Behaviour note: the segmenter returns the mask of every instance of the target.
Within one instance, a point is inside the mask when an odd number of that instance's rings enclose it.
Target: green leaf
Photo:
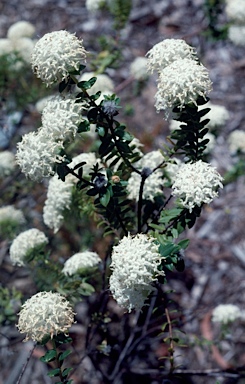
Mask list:
[[[48,376],[51,377],[56,377],[60,375],[60,368],[55,368],[57,369],[54,369],[47,373]]]
[[[70,168],[65,164],[58,164],[56,169],[57,171],[57,173],[59,177],[62,181],[65,181],[65,177],[70,173]]]
[[[150,223],[149,225],[150,227],[155,229],[159,231],[163,231],[165,228],[162,226],[156,224]]]
[[[186,249],[188,247],[189,243],[190,240],[188,239],[183,239],[185,240],[181,240],[178,244],[178,246],[182,249]]]
[[[105,131],[104,127],[100,127],[100,126],[96,128],[97,133],[98,131],[99,136],[104,137],[105,135]]]
[[[97,79],[96,77],[92,77],[90,80],[86,81],[81,81],[77,83],[77,87],[83,89],[85,89],[86,90],[91,88],[95,83]]]
[[[90,125],[89,121],[85,120],[83,120],[79,125],[77,131],[79,133],[86,132],[90,131]]]
[[[72,368],[65,368],[62,372],[62,377],[64,377],[68,376],[68,374],[74,369]]]
[[[50,362],[54,360],[55,360],[56,356],[56,350],[51,350],[47,351],[45,355],[40,358],[41,361],[47,363],[45,362]]]
[[[161,255],[161,256],[165,257],[171,254],[175,248],[176,246],[175,244],[171,243],[167,243],[166,245],[162,245],[162,243],[159,247],[159,251]]]
[[[179,234],[178,235],[178,230],[176,228],[172,228],[171,231],[173,238],[176,238],[174,239],[178,238]]]
[[[59,87],[57,88],[59,88],[59,92],[62,93],[68,85],[68,81],[64,80],[63,81],[59,83]]]
[[[59,354],[58,359],[59,361],[63,361],[65,358],[71,354],[71,350],[66,350],[68,351],[65,351]]]
[[[110,190],[108,189],[107,189],[105,194],[100,197],[100,202],[102,206],[106,207],[108,204],[110,200],[111,196]]]
[[[81,282],[83,283],[80,285],[79,292],[81,289],[81,294],[85,296],[90,296],[95,291],[93,286],[90,284],[85,282]]]
[[[93,108],[89,110],[87,116],[87,117],[89,121],[89,122],[94,123],[98,122],[97,121],[97,120],[99,113],[99,109],[97,108]]]

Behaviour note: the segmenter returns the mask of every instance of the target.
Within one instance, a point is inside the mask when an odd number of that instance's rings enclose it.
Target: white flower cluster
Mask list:
[[[170,179],[171,182],[173,183],[175,179],[178,172],[183,164],[180,159],[174,157],[172,158],[167,163],[165,169],[165,170],[167,174]]]
[[[219,305],[213,309],[212,316],[212,321],[215,322],[219,322],[225,324],[229,324],[227,323],[233,322],[241,317],[241,311],[239,307],[235,305],[231,304],[221,304]]]
[[[196,61],[189,59],[180,59],[173,62],[173,63],[163,69],[159,75],[158,88],[155,98],[156,98],[155,106],[158,111],[165,110],[167,115],[175,107],[179,107],[180,111],[185,104],[192,103],[196,104],[196,101],[199,96],[205,97],[212,89],[212,84],[207,69],[201,64],[197,64]]]
[[[154,197],[159,194],[163,193],[161,186],[163,185],[163,173],[160,168],[153,172],[152,171],[157,167],[164,162],[164,158],[160,151],[156,150],[148,153],[145,155],[136,163],[133,165],[140,171],[144,170],[150,174],[146,179],[144,184],[143,195],[143,199],[148,200],[154,201]],[[141,175],[136,172],[132,172],[128,181],[127,189],[128,191],[128,199],[136,199],[137,202],[139,198],[140,187],[142,178]]]
[[[15,159],[15,155],[10,151],[7,150],[5,151],[0,152],[0,178],[2,178],[11,174],[14,170],[16,166]]]
[[[244,46],[245,44],[245,0],[226,0],[226,4],[225,11],[230,23],[228,31],[228,36],[231,41],[236,45],[240,46]]]
[[[66,275],[73,275],[83,269],[91,269],[98,266],[98,265],[101,261],[101,259],[97,253],[95,252],[87,251],[83,251],[85,252],[80,252],[75,254],[65,261],[63,270],[61,271]]]
[[[66,333],[74,322],[74,316],[75,314],[69,302],[63,296],[58,293],[46,292],[39,292],[33,296],[24,303],[20,312],[17,327],[20,333],[26,333],[25,341],[30,340],[41,342],[46,336],[50,336],[52,338],[59,333]]]
[[[79,123],[83,120],[82,114],[83,110],[87,108],[87,102],[76,102],[76,98],[59,96],[47,97],[42,112],[42,125],[37,132],[31,132],[23,136],[22,141],[17,144],[16,160],[24,174],[34,180],[41,180],[42,178],[54,175],[54,164],[61,162],[64,158],[59,154],[66,140],[75,137]],[[80,40],[72,34],[62,30],[44,35],[38,42],[33,53],[32,63],[34,71],[48,86],[56,81],[67,80],[70,71],[79,69],[80,61],[86,57],[86,53]]]
[[[235,45],[240,46],[244,46],[245,44],[245,25],[231,25],[229,26],[228,35],[229,38]]]
[[[89,12],[95,12],[101,8],[105,3],[105,0],[86,0],[86,7]]]
[[[174,182],[172,186],[172,195],[180,199],[180,204],[191,212],[195,206],[200,206],[204,203],[209,204],[214,198],[218,196],[217,188],[223,188],[222,181],[223,179],[216,169],[209,164],[199,160],[198,162],[192,163],[183,164],[176,175]]]
[[[35,28],[30,22],[24,21],[19,21],[10,26],[7,32],[7,38],[0,39],[0,55],[11,54],[12,58],[14,58],[16,53],[27,63],[30,64],[31,57],[35,44],[35,42],[31,39],[35,32]],[[19,70],[22,66],[22,63],[19,61],[12,65],[11,64],[11,69]]]
[[[35,45],[32,55],[32,67],[35,74],[48,86],[56,82],[59,82],[63,80],[67,80],[71,71],[78,70],[82,61],[85,61],[86,57],[86,52],[83,46],[82,40],[79,40],[75,35],[63,30],[61,30],[45,34]]]
[[[142,81],[147,79],[148,77],[148,73],[147,68],[148,62],[147,58],[143,57],[136,57],[130,65],[130,74],[137,80]]]
[[[210,110],[205,116],[201,118],[201,122],[205,119],[210,119],[209,123],[205,126],[208,128],[212,130],[213,129],[224,126],[227,121],[228,121],[230,116],[229,112],[226,108],[225,106],[214,104],[210,102],[209,102],[204,105],[200,106],[200,110],[204,108],[210,108]]]
[[[33,180],[40,181],[43,177],[47,177],[54,174],[53,167],[54,163],[62,161],[63,157],[59,155],[60,151],[63,147],[63,143],[60,141],[56,142],[49,137],[46,133],[41,127],[37,132],[30,132],[24,135],[21,142],[17,143],[16,161],[19,166],[24,174]]]
[[[48,137],[55,141],[60,140],[64,141],[65,140],[76,136],[78,126],[82,119],[81,111],[87,106],[86,102],[76,102],[76,99],[69,96],[65,97],[58,95],[52,98],[48,99],[44,108],[42,112],[42,124],[43,130],[45,130]]]
[[[197,60],[196,52],[194,48],[188,45],[184,40],[178,39],[166,39],[153,46],[153,48],[148,51],[146,55],[148,61],[147,65],[149,72],[158,71],[156,72],[161,73],[163,69],[177,60],[184,59]]]
[[[243,153],[245,153],[245,133],[243,130],[237,129],[230,133],[230,134],[228,138],[229,149],[232,154],[234,154],[240,151]]]
[[[245,24],[245,0],[226,0],[226,4],[225,11],[227,16],[229,20],[236,23],[237,24]]]
[[[35,105],[36,110],[41,114],[43,110],[47,104],[47,102],[51,99],[57,95],[53,94],[51,95],[49,95],[42,98],[37,101]]]
[[[208,93],[212,90],[212,84],[207,70],[202,64],[198,64],[195,50],[184,41],[179,39],[167,39],[155,45],[146,55],[148,59],[148,69],[150,72],[157,71],[158,75],[158,81],[155,106],[157,111],[164,110],[167,118],[174,107],[177,107],[181,110],[185,104],[192,103],[196,104],[196,101],[199,96],[206,97]]]
[[[43,218],[44,222],[49,228],[53,229],[54,233],[57,233],[61,226],[63,222],[64,218],[64,210],[69,208],[71,203],[72,197],[72,188],[74,184],[72,179],[67,176],[65,182],[58,178],[58,175],[54,175],[49,181],[47,196],[43,209]]]
[[[135,236],[131,236],[130,234],[121,239],[118,245],[113,247],[110,267],[112,271],[109,282],[112,295],[119,305],[128,310],[129,312],[133,309],[140,309],[142,308],[147,297],[153,289],[151,283],[155,281],[158,275],[164,275],[164,272],[158,270],[159,265],[161,264],[162,258],[158,251],[158,246],[154,242],[155,239],[143,234],[138,234]]]
[[[7,205],[7,206],[0,207],[0,225],[3,225],[1,224],[9,222],[11,223],[15,223],[18,225],[25,224],[26,221],[22,211],[20,209],[16,209],[15,207],[11,205]]]
[[[43,232],[37,229],[33,228],[25,231],[21,233],[15,238],[10,247],[9,253],[10,255],[10,259],[14,265],[18,265],[21,266],[25,265],[25,260],[26,256],[28,256],[31,251],[33,252],[43,246],[48,245],[48,239]]]

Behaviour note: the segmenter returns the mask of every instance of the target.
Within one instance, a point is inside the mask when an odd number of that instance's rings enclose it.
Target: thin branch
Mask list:
[[[17,381],[16,384],[20,384],[21,381],[26,369],[29,362],[33,353],[37,343],[35,342],[33,346],[29,352],[29,354],[26,360],[25,364],[24,364],[19,376]]]
[[[137,328],[135,325],[132,329],[131,327],[131,332],[129,337],[124,348],[121,353],[113,370],[110,376],[109,377],[110,380],[114,380],[119,371],[121,365],[124,360],[127,356],[128,355],[128,351],[130,348],[134,339]],[[136,322],[137,324],[140,314],[140,310],[139,310],[136,315]]]

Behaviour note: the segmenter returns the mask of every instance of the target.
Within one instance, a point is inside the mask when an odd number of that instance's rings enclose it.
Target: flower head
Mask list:
[[[174,61],[182,59],[197,60],[195,49],[187,44],[184,40],[178,39],[166,39],[153,46],[153,48],[147,52],[146,56],[148,60],[147,65],[149,71],[151,72],[156,71],[160,73],[163,69],[174,62]]]
[[[229,138],[228,136],[228,141],[230,152],[234,154],[235,153],[239,151],[243,153],[245,153],[245,131],[237,129],[230,133]]]
[[[9,39],[5,38],[0,38],[0,56],[6,55],[11,53],[14,49],[13,45]]]
[[[19,55],[25,63],[30,64],[31,58],[32,53],[35,45],[34,41],[27,37],[22,37],[12,43],[13,50],[19,54]]]
[[[0,208],[0,223],[1,225],[5,223],[6,222],[13,222],[17,224],[24,224],[26,221],[22,211],[20,209],[16,209],[15,207],[11,205],[7,205]]]
[[[120,109],[120,107],[116,101],[116,100],[103,99],[102,106],[104,113],[110,117],[114,116],[118,114],[118,109]]]
[[[62,271],[65,275],[72,275],[78,272],[83,269],[87,270],[98,266],[98,265],[101,261],[101,259],[97,253],[95,252],[87,251],[83,251],[85,252],[80,252],[73,255],[73,256],[66,260],[65,264],[64,262],[64,267]]]
[[[2,178],[11,174],[13,171],[16,165],[15,161],[15,157],[13,153],[7,150],[5,151],[0,152],[0,177]]]
[[[100,7],[104,5],[105,4],[105,0],[86,0],[86,7],[89,12],[94,12],[100,9]]]
[[[213,128],[224,126],[224,124],[228,121],[229,117],[230,117],[229,112],[225,107],[221,105],[217,105],[210,102],[207,103],[200,107],[200,110],[204,108],[210,108],[210,110],[206,115],[201,118],[201,121],[205,119],[209,119],[210,120],[206,126],[210,129],[215,129]]]
[[[143,195],[143,199],[148,200],[154,201],[154,197],[159,194],[163,193],[161,186],[163,185],[163,173],[161,169],[158,169],[152,172],[157,166],[164,162],[164,158],[160,151],[152,151],[143,156],[136,164],[135,162],[135,167],[143,172],[146,172],[148,177],[146,179],[144,184]],[[142,178],[141,175],[136,172],[132,172],[128,182],[127,188],[128,192],[128,199],[136,199],[138,202],[141,182]]]
[[[111,293],[118,304],[126,309],[130,312],[134,308],[141,309],[144,304],[145,300],[152,290],[151,283],[156,280],[158,275],[164,275],[163,271],[159,271],[158,267],[162,263],[162,258],[158,251],[158,245],[154,244],[154,239],[144,234],[138,234],[134,237],[130,235],[123,237],[119,244],[113,247],[111,261],[112,274],[109,281]]]
[[[219,173],[209,164],[199,160],[198,162],[192,163],[183,164],[180,168],[174,180],[172,187],[172,194],[180,199],[180,204],[191,212],[196,205],[200,206],[204,203],[209,204],[214,198],[218,196],[217,188],[223,188],[222,181],[223,179]]]
[[[49,181],[48,189],[47,194],[47,198],[44,204],[43,213],[43,219],[45,224],[50,228],[54,230],[54,233],[58,232],[58,231],[63,223],[64,219],[64,213],[65,209],[69,209],[71,204],[72,198],[72,188],[74,184],[73,179],[69,174],[66,178],[65,182],[58,178],[58,175],[54,175]]]
[[[75,35],[63,30],[61,30],[45,34],[36,44],[32,56],[32,67],[35,74],[48,86],[56,82],[59,82],[63,80],[67,81],[70,72],[74,70],[78,70],[81,62],[85,60],[86,56],[86,52],[81,41]]]
[[[49,100],[54,98],[57,95],[49,95],[47,96],[46,96],[38,100],[35,105],[36,110],[40,113],[42,113],[43,110]]]
[[[229,304],[221,304],[214,308],[212,315],[212,321],[215,322],[219,322],[225,324],[232,322],[241,317],[241,311],[239,307],[235,305]]]
[[[236,23],[237,24],[243,24],[244,26],[245,20],[245,1],[243,0],[227,0],[227,3],[225,9],[226,14],[229,20],[230,20]]]
[[[25,265],[25,258],[29,256],[30,252],[34,252],[39,250],[42,247],[48,243],[48,239],[43,232],[37,229],[33,228],[28,230],[21,233],[15,238],[10,247],[10,258],[13,264],[21,266]]]
[[[173,183],[176,177],[176,175],[180,169],[180,168],[183,164],[180,159],[173,157],[167,163],[165,169],[166,172],[168,177],[171,181]]]
[[[75,99],[68,97],[63,97],[59,95],[52,98],[48,99],[44,108],[42,112],[42,126],[48,136],[49,136],[54,140],[63,140],[68,139],[71,137],[75,137],[79,123],[83,120],[81,113],[86,104],[85,102],[81,102],[77,103]]]
[[[23,37],[29,37],[29,38],[33,36],[35,32],[35,26],[29,22],[25,21],[19,21],[11,25],[7,32],[7,38],[13,40],[17,40]]]
[[[228,30],[228,36],[232,43],[238,46],[245,46],[245,25],[231,25]]]
[[[136,57],[130,66],[130,74],[137,80],[145,80],[148,78],[147,65],[148,61],[147,58],[143,57]]]
[[[184,105],[190,103],[196,104],[196,101],[199,96],[206,97],[208,93],[212,90],[212,84],[207,69],[201,64],[197,64],[194,60],[186,59],[181,59],[173,61],[173,63],[163,69],[159,76],[158,90],[155,96],[156,100],[155,106],[157,110],[166,110],[166,116],[168,116],[170,110],[177,106],[181,110]]]
[[[21,142],[17,143],[16,161],[19,166],[24,174],[33,180],[37,181],[54,174],[53,167],[55,162],[59,162],[63,159],[59,154],[60,150],[64,145],[60,142],[56,142],[47,135],[44,130],[41,129],[37,132],[30,132],[24,135]]]
[[[58,293],[46,292],[39,292],[33,296],[24,303],[20,312],[17,326],[20,332],[26,334],[25,341],[32,339],[34,341],[41,342],[46,336],[50,336],[52,338],[59,333],[66,333],[74,322],[74,316],[75,314],[69,302],[63,296]]]

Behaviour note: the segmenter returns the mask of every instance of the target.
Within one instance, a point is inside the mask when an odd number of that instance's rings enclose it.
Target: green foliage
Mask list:
[[[204,7],[204,9],[207,21],[207,27],[203,33],[204,35],[212,40],[216,41],[219,40],[223,40],[227,38],[229,25],[223,21],[222,20],[222,15],[226,4],[225,0],[205,0]]]
[[[197,161],[203,158],[203,154],[207,146],[209,139],[202,140],[209,130],[204,126],[208,124],[209,120],[207,119],[201,121],[201,118],[205,116],[210,110],[210,108],[200,109],[202,110],[198,111],[198,106],[204,104],[208,101],[200,97],[197,101],[197,105],[193,104],[189,104],[185,106],[180,113],[177,108],[172,111],[178,113],[178,117],[175,118],[175,120],[185,123],[180,125],[180,129],[173,131],[171,135],[171,139],[175,140],[175,144],[174,149],[175,152],[179,151],[187,157],[189,161]]]
[[[185,267],[183,258],[181,255],[180,251],[187,248],[189,241],[188,239],[183,240],[176,244],[167,240],[165,236],[162,236],[157,233],[156,232],[156,237],[160,245],[159,248],[159,252],[163,258],[162,265],[161,263],[160,270],[167,268],[166,269],[173,271],[175,267],[179,272],[180,268],[183,271]]]
[[[126,24],[128,20],[132,5],[132,1],[130,0],[114,0],[109,2],[109,9],[111,13],[114,17],[114,25],[115,29],[122,29]]]
[[[14,220],[10,219],[8,219],[0,221],[0,239],[7,239],[11,240],[15,238],[18,233],[20,232],[22,226],[23,225],[18,222]]]
[[[239,152],[237,159],[237,160],[233,166],[224,174],[224,185],[231,183],[235,181],[241,176],[245,175],[245,158],[244,154],[240,153]]]
[[[49,349],[40,359],[42,362],[47,363],[53,362],[57,367],[50,370],[49,369],[48,376],[52,378],[55,377],[59,378],[60,381],[56,382],[56,384],[60,383],[61,384],[71,384],[73,380],[68,380],[68,375],[71,373],[72,369],[67,367],[63,368],[63,364],[65,363],[65,359],[68,358],[71,353],[70,350],[59,352],[58,347],[66,344],[71,342],[72,340],[70,337],[64,334],[59,334],[54,336],[52,340],[51,340],[53,345],[53,349]]]
[[[110,36],[101,35],[97,40],[99,47],[99,54],[92,58],[90,63],[92,70],[98,74],[105,73],[107,68],[117,68],[119,65],[122,58],[122,53],[121,44],[119,40],[114,38]]]
[[[16,314],[20,306],[21,302],[22,294],[14,288],[11,289],[0,286],[0,323],[2,326],[12,324],[16,322]]]
[[[49,94],[46,88],[39,79],[36,78],[32,73],[30,69],[30,65],[23,61],[23,60],[17,52],[4,55],[0,55],[0,102],[4,104],[7,113],[18,110],[22,111],[26,109],[27,104],[36,102],[39,99]]]

